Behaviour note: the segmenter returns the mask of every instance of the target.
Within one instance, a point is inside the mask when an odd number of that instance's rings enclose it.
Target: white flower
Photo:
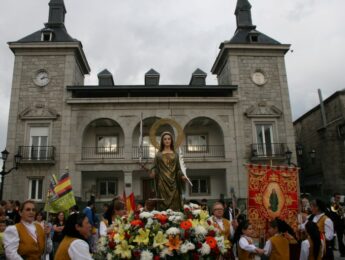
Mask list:
[[[208,233],[207,231],[203,226],[199,225],[195,227],[195,234],[198,236],[204,236]]]
[[[151,260],[153,259],[153,255],[150,251],[146,250],[145,250],[141,252],[141,255],[140,260]]]
[[[176,216],[171,216],[167,219],[171,222],[178,223],[182,221],[182,217],[180,216],[178,216],[174,215]]]
[[[112,260],[113,258],[112,254],[110,253],[108,253],[106,257],[107,259],[108,260]]]
[[[198,250],[201,254],[202,255],[206,255],[210,254],[211,249],[209,245],[205,242],[201,245],[203,246]]]
[[[145,228],[151,229],[150,228],[153,223],[153,219],[151,218],[150,217],[147,221],[146,226],[145,224]]]
[[[189,206],[194,209],[198,209],[201,207],[199,205],[191,203],[189,203]]]
[[[187,205],[184,205],[184,209],[188,209],[191,210],[191,207]]]
[[[143,212],[139,214],[139,217],[142,219],[147,218],[145,219],[152,218],[154,215],[152,213],[148,212]]]
[[[192,213],[195,217],[196,216],[200,215],[201,211],[201,209],[195,209],[197,210],[193,210]]]
[[[168,235],[175,235],[180,234],[180,230],[179,229],[175,227],[172,227],[170,228],[166,231],[167,236]]]
[[[164,248],[160,253],[160,257],[163,258],[165,258],[167,256],[173,256],[173,252],[168,249],[169,248]]]
[[[219,237],[215,237],[215,238],[217,242],[217,246],[219,249],[221,253],[225,253],[226,251],[225,245],[224,242],[224,236],[217,236]]]
[[[182,244],[180,249],[181,253],[185,254],[186,253],[191,250],[194,250],[195,249],[195,245],[193,243],[186,241],[184,241],[186,242]]]

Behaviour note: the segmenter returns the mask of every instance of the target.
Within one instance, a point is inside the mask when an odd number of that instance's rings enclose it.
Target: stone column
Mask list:
[[[126,197],[127,196],[132,193],[133,189],[132,176],[132,171],[125,171],[124,174],[124,188],[126,193]]]

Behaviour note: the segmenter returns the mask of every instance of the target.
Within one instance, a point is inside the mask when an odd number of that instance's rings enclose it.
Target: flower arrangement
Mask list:
[[[98,242],[98,251],[94,259],[133,259],[148,260],[171,259],[191,259],[195,260],[202,259],[216,259],[221,256],[225,259],[229,259],[231,255],[231,246],[230,241],[222,236],[209,219],[208,212],[201,210],[196,204],[189,204],[184,206],[184,212],[177,212],[170,210],[159,212],[160,211],[144,212],[140,213],[136,212],[126,217],[116,220],[114,224],[109,228],[108,236],[100,238]]]

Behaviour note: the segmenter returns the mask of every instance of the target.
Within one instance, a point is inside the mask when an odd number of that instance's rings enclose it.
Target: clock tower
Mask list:
[[[19,169],[5,178],[4,198],[23,200],[28,197],[41,200],[42,188],[48,186],[49,177],[52,173],[61,174],[68,165],[68,159],[69,153],[68,149],[70,117],[71,110],[66,101],[69,97],[70,93],[65,90],[67,85],[84,85],[84,75],[89,73],[90,69],[82,47],[82,43],[69,35],[65,26],[65,20],[66,8],[63,0],[49,0],[49,17],[43,28],[17,41],[9,42],[9,46],[15,56],[7,139],[7,150],[14,154],[18,151],[22,156],[22,161]]]
[[[237,155],[236,161],[238,169],[242,169],[238,176],[240,189],[240,197],[247,197],[246,191],[247,185],[245,169],[243,165],[247,163],[274,164],[286,164],[285,151],[295,151],[295,144],[286,71],[284,58],[291,45],[281,43],[257,30],[252,21],[251,11],[252,7],[248,0],[238,0],[235,11],[236,21],[236,31],[230,40],[225,41],[220,44],[220,50],[212,69],[212,73],[216,74],[220,85],[238,85],[238,91],[237,95],[239,102],[234,111],[236,130],[235,134]],[[251,158],[249,163],[248,158]]]

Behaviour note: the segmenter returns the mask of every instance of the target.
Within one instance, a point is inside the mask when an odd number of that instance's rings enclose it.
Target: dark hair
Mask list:
[[[162,152],[164,149],[164,144],[163,140],[164,136],[169,135],[171,137],[171,141],[170,148],[173,152],[175,150],[174,147],[174,140],[172,134],[169,132],[164,132],[161,137],[160,143],[160,147],[159,151]]]
[[[310,204],[315,206],[318,207],[319,211],[325,213],[327,209],[326,205],[323,201],[319,199],[314,199],[316,200],[313,200]]]
[[[35,220],[37,217],[37,216],[41,216],[42,218],[42,220],[46,220],[46,216],[45,211],[44,213],[41,209],[41,211],[38,211],[35,216]]]
[[[34,204],[32,205],[36,206],[35,202],[32,200],[27,200],[23,202],[20,206],[19,211],[22,212],[26,204]]]
[[[272,228],[277,228],[279,233],[288,233],[292,236],[293,236],[297,241],[295,232],[294,232],[292,227],[286,222],[285,221],[278,218],[275,218],[274,220],[269,223]]]
[[[87,206],[92,206],[94,203],[95,202],[91,200],[87,202]]]
[[[237,243],[240,239],[243,234],[243,230],[249,229],[247,228],[252,224],[247,220],[245,220],[241,222],[237,228],[234,235],[234,243]]]
[[[104,218],[108,221],[108,225],[111,225],[112,223],[112,217],[114,213],[114,211],[124,210],[125,208],[125,204],[117,198],[115,200],[114,198],[112,202],[109,206],[107,210],[104,214]]]
[[[333,197],[339,196],[342,195],[338,192],[335,192],[333,195]]]
[[[82,240],[87,241],[86,238],[81,235],[77,230],[75,226],[77,225],[82,227],[84,219],[88,217],[83,213],[76,213],[69,216],[65,224],[65,227],[62,232],[64,236],[68,236],[70,237],[82,239]]]
[[[65,215],[63,211],[61,211],[57,213],[55,219],[54,224],[60,225],[58,224],[60,224],[59,215],[62,213],[64,217],[63,221],[63,225],[65,225],[66,221],[65,219]]]
[[[319,254],[321,245],[320,234],[317,224],[312,221],[308,221],[305,226],[306,231],[308,234],[313,243],[313,253],[314,259],[317,259]]]

